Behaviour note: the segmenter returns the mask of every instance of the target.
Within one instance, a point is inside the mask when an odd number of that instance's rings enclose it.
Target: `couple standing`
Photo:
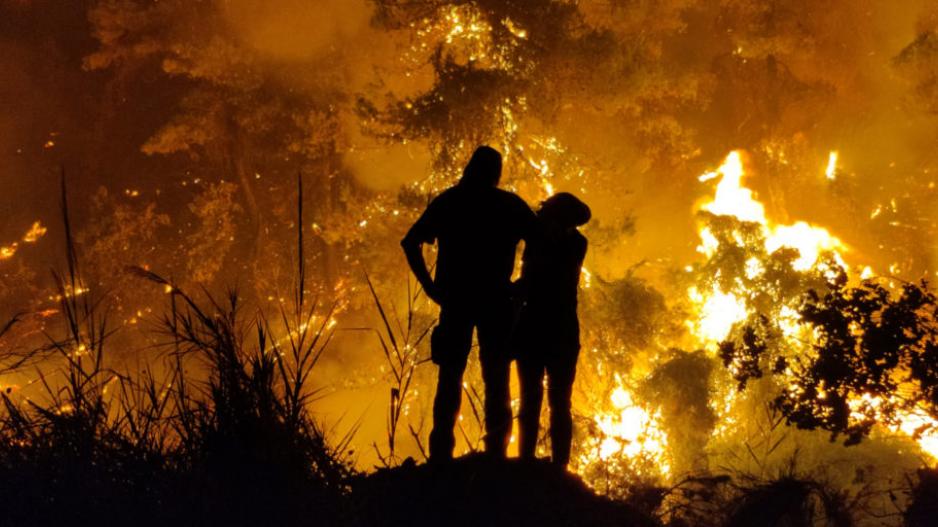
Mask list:
[[[455,443],[454,431],[462,396],[462,380],[471,347],[473,328],[478,332],[479,356],[485,388],[485,452],[499,458],[506,457],[512,421],[509,384],[511,359],[517,359],[521,385],[520,434],[520,457],[534,459],[545,373],[551,417],[552,461],[561,466],[568,464],[572,437],[570,402],[579,345],[579,330],[576,310],[578,281],[588,241],[576,228],[590,220],[590,208],[569,193],[557,193],[542,203],[536,215],[518,195],[497,188],[503,166],[500,152],[483,145],[474,152],[459,183],[435,197],[401,242],[409,264],[428,297],[441,306],[439,321],[431,336],[431,359],[439,368],[429,446],[431,461],[451,460]],[[422,253],[423,244],[438,244],[435,278],[431,276]],[[519,241],[526,241],[520,281],[510,282]],[[514,307],[524,302],[519,314]]]

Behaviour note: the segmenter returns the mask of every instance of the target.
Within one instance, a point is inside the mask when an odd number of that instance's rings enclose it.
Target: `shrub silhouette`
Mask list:
[[[828,282],[827,292],[808,291],[799,313],[815,334],[808,353],[796,356],[779,346],[766,320],[744,327],[739,341],[726,341],[721,344],[721,357],[728,367],[732,365],[736,379],[744,389],[748,380],[761,377],[764,373],[783,374],[791,378],[795,388],[781,391],[774,400],[774,406],[784,414],[788,422],[804,429],[829,431],[834,439],[841,435],[846,436],[845,444],[856,444],[869,434],[876,424],[897,425],[904,413],[919,413],[938,420],[938,301],[925,282],[918,284],[905,283],[898,292],[893,292],[874,280],[867,280],[855,287],[848,286],[846,276],[842,273]],[[928,431],[924,426],[918,433]]]
[[[298,283],[293,312],[281,310],[279,331],[261,314],[245,320],[234,291],[221,303],[206,292],[199,302],[166,279],[140,268],[130,271],[168,288],[171,300],[163,325],[170,345],[165,374],[120,372],[110,367],[106,298],[97,298],[84,286],[71,233],[63,175],[62,208],[66,237],[67,271],[55,274],[64,331],[27,355],[44,359],[37,375],[44,392],[38,398],[21,400],[3,392],[0,414],[0,493],[5,503],[4,518],[12,524],[47,525],[67,520],[81,525],[102,522],[142,525],[270,524],[293,525],[308,523],[311,517],[330,525],[347,522],[348,479],[354,473],[342,455],[349,437],[332,446],[309,412],[311,374],[331,338],[330,313],[304,301],[302,277]]]

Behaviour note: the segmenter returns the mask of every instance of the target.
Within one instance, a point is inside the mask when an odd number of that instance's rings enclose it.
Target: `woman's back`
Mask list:
[[[523,266],[522,277],[527,293],[527,305],[538,312],[575,312],[577,304],[577,293],[581,270],[587,247],[587,239],[575,229],[566,229],[552,232],[546,229],[538,238],[526,247]]]
[[[520,355],[563,356],[576,356],[580,346],[577,312],[577,295],[580,273],[587,246],[586,238],[574,228],[560,232],[545,232],[536,242],[526,246],[522,275],[523,290],[526,298],[518,323],[515,340]]]

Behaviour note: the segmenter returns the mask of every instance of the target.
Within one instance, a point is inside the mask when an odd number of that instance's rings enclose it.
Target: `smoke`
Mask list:
[[[344,158],[346,164],[353,172],[358,181],[376,191],[394,191],[406,185],[425,179],[431,168],[431,154],[425,146],[414,143],[403,145],[383,145],[377,142],[371,143],[362,136],[358,148],[348,151]]]
[[[223,4],[224,18],[243,39],[257,50],[275,59],[289,61],[306,61],[329,53],[333,53],[355,41],[368,26],[372,11],[365,0],[276,0],[260,2],[252,0],[229,0]]]
[[[0,1],[0,245],[14,241],[36,220],[48,225],[57,223],[55,192],[60,165],[66,165],[77,173],[85,162],[88,126],[87,115],[95,113],[95,104],[87,98],[96,83],[80,71],[80,60],[91,40],[84,22],[85,2],[76,2],[66,5],[53,2]],[[28,250],[20,251],[15,260],[0,271],[5,275],[24,259],[30,266],[38,264],[45,268],[56,251],[50,247],[59,237],[51,236]]]
[[[273,63],[271,70],[285,82],[302,91],[317,84],[323,76],[334,75],[346,102],[360,95],[382,89],[400,94],[415,90],[415,80],[407,76],[387,73],[400,69],[400,55],[406,47],[406,42],[393,33],[378,30],[370,24],[373,16],[372,4],[364,0],[280,0],[265,2],[246,0],[232,0],[223,4],[223,17],[237,36],[264,60]],[[420,144],[402,145],[379,141],[362,132],[357,116],[348,109],[341,116],[343,129],[347,134],[344,161],[360,184],[377,191],[391,191],[424,178],[430,167],[429,151]]]

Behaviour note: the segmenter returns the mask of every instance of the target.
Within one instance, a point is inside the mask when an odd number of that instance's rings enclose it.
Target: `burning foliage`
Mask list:
[[[163,328],[168,338],[165,373],[161,377],[148,366],[140,372],[121,371],[105,356],[111,352],[107,298],[94,298],[84,284],[71,232],[63,174],[62,193],[68,271],[55,274],[63,331],[27,355],[43,355],[42,368],[56,367],[55,377],[38,372],[42,388],[37,394],[21,398],[2,392],[3,412],[0,421],[0,476],[7,501],[7,519],[24,524],[49,524],[67,515],[84,524],[104,516],[145,525],[222,523],[236,525],[273,521],[282,524],[297,524],[314,514],[333,524],[348,520],[345,498],[352,470],[342,452],[348,441],[328,445],[324,431],[309,413],[311,373],[332,336],[331,312],[321,313],[317,305],[304,306],[301,279],[292,316],[282,309],[283,336],[263,316],[244,322],[235,292],[222,304],[209,295],[198,303],[175,284],[139,267],[131,273],[163,285],[171,296]],[[245,338],[251,329],[257,336],[253,346]],[[16,323],[6,324],[0,338]],[[193,366],[205,375],[192,374]]]

